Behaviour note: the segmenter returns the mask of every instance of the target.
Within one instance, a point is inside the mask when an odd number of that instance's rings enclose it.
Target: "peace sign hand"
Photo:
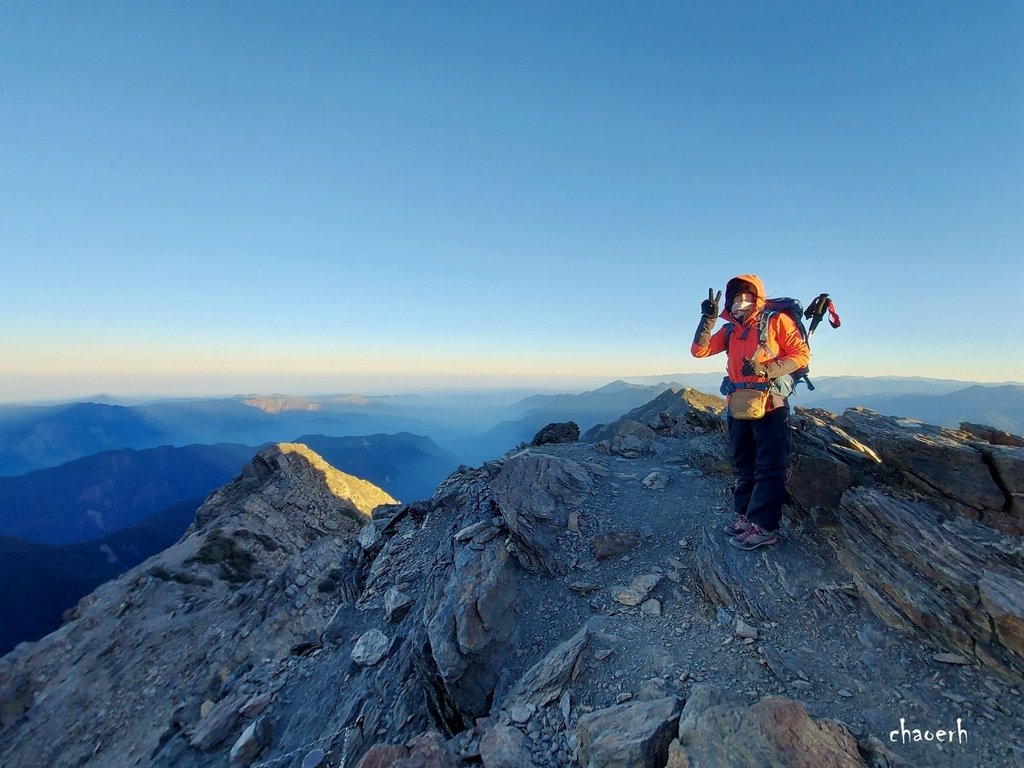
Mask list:
[[[722,295],[721,289],[715,296],[714,289],[709,288],[708,299],[703,302],[701,308],[703,316],[713,319],[717,319],[719,315],[719,305]]]

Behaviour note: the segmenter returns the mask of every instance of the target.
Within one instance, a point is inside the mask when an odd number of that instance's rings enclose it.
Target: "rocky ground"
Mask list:
[[[1022,659],[1024,581],[1019,530],[1019,447],[963,435],[914,431],[856,412],[845,421],[809,413],[798,423],[793,498],[779,546],[747,553],[725,546],[721,527],[730,520],[731,483],[715,398],[674,392],[577,442],[525,446],[479,468],[462,468],[422,503],[379,507],[356,539],[350,525],[360,517],[330,499],[349,492],[324,468],[274,454],[208,501],[179,552],[128,573],[81,609],[60,632],[0,659],[0,761],[6,766],[56,765],[253,766],[482,766],[512,768],[571,766],[1024,766]],[[167,622],[133,620],[132,601],[178,617],[170,629],[205,648],[166,644]],[[964,743],[892,742],[891,731],[958,731]],[[231,535],[230,561],[197,562],[195,553],[222,546]],[[108,632],[137,643],[99,641]],[[1007,469],[972,473],[973,463]]]
[[[580,534],[564,533],[562,544],[579,562],[550,593],[532,600],[523,621],[536,627],[538,641],[527,660],[573,632],[591,615],[607,616],[607,635],[585,659],[585,670],[572,689],[575,712],[605,708],[630,698],[653,698],[669,693],[685,698],[701,683],[712,683],[748,705],[771,693],[801,700],[812,716],[840,719],[857,735],[878,737],[912,765],[1014,765],[1012,754],[1024,759],[1022,686],[935,644],[915,642],[881,622],[859,598],[849,576],[836,560],[827,530],[786,526],[783,541],[775,548],[745,552],[722,548],[719,527],[732,520],[729,478],[696,470],[687,459],[688,438],[668,438],[658,443],[659,454],[632,459],[596,455],[590,445],[544,446],[544,450],[594,468],[595,492],[579,507]],[[697,555],[706,536],[717,556],[747,559],[767,575],[768,589],[758,594],[759,615],[713,606],[701,588]],[[889,732],[900,727],[900,718],[918,728],[951,728],[959,718],[970,735],[968,745],[890,745]],[[637,533],[638,545],[618,557],[598,561],[592,554],[594,538],[618,532]],[[648,596],[658,604],[632,607],[616,602],[616,585],[626,585],[647,574],[659,580]],[[665,489],[651,489],[643,483],[653,475],[668,481]]]

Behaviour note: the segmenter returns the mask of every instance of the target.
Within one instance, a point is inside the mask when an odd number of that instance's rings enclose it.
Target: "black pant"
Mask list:
[[[765,530],[777,530],[781,519],[781,507],[786,498],[785,482],[789,459],[791,440],[788,407],[779,407],[769,412],[760,420],[738,420],[728,416],[728,425],[736,483],[734,502],[734,510]]]

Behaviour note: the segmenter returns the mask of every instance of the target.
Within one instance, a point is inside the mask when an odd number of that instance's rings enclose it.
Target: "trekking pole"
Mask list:
[[[808,332],[808,339],[813,333],[827,312],[829,315],[829,322],[832,328],[839,328],[841,324],[840,318],[828,293],[822,293],[811,302],[804,314],[805,319],[812,320]]]

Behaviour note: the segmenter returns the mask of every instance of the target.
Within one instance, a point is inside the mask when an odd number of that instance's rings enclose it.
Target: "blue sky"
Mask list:
[[[92,2],[0,5],[0,265],[3,271],[0,400],[62,393],[395,390],[418,384],[599,382],[613,377],[721,369],[725,360],[694,361],[687,351],[706,290],[743,271],[761,274],[770,292],[808,300],[821,291],[833,293],[845,326],[815,335],[813,368],[818,374],[917,375],[991,381],[1024,380],[1015,323],[1024,277],[1024,4],[1012,2],[558,3]]]

